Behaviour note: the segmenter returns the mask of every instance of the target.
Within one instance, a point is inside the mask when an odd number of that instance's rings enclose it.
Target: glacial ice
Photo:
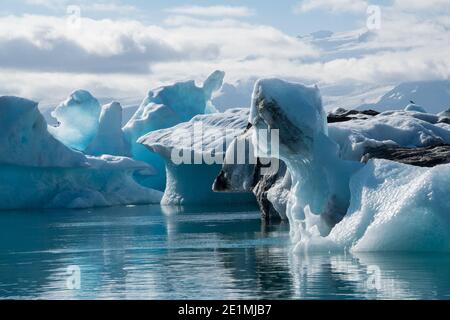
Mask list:
[[[365,165],[358,162],[365,147],[387,144],[407,146],[423,146],[449,142],[450,126],[439,122],[437,116],[415,112],[396,111],[386,112],[365,120],[356,119],[330,125],[328,137],[318,90],[287,82],[269,79],[258,81],[255,87],[250,120],[254,134],[258,128],[280,129],[280,157],[287,165],[292,177],[292,185],[287,211],[291,227],[291,234],[296,250],[325,251],[450,251],[450,202],[447,194],[450,181],[450,165],[446,164],[430,168],[420,168],[385,160],[371,160]],[[267,150],[254,139],[254,143],[258,153],[267,154]],[[350,161],[341,160],[342,156]]]
[[[135,176],[146,176],[154,174],[154,169],[149,165],[129,158],[106,155],[99,157],[86,156],[80,152],[66,146],[51,135],[48,131],[48,127],[35,102],[15,97],[0,97],[0,123],[2,130],[0,134],[0,209],[51,208],[79,208],[135,204],[159,203],[162,193],[142,186],[135,181]]]
[[[180,123],[191,120],[195,115],[216,112],[211,102],[213,92],[219,89],[222,85],[225,73],[221,71],[216,71],[207,78],[202,87],[197,86],[194,81],[179,82],[175,84],[158,88],[150,91],[136,112],[123,129],[127,140],[131,145],[131,152],[134,159],[144,161],[152,164],[159,173],[149,181],[144,182],[148,185],[159,190],[164,190],[165,184],[165,167],[164,160],[157,154],[151,152],[136,141],[142,136],[153,131],[172,127]]]
[[[5,165],[12,165],[32,167],[53,167],[57,168],[80,167],[87,166],[87,161],[84,155],[67,147],[51,135],[47,130],[47,125],[42,115],[37,109],[37,103],[22,98],[3,96],[0,99],[0,164]]]
[[[446,143],[450,143],[450,125],[443,123],[438,123],[439,117],[435,115],[423,113],[399,111],[389,111],[367,119],[363,120],[356,119],[351,121],[329,124],[329,134],[331,139],[340,145],[340,155],[343,159],[359,161],[364,154],[367,148],[388,145],[407,147],[425,147],[438,144]]]
[[[238,109],[217,113],[211,102],[211,95],[222,86],[224,73],[216,71],[199,87],[191,80],[151,91],[129,123],[122,130],[122,107],[116,102],[102,107],[88,91],[76,91],[52,113],[60,123],[58,127],[48,126],[37,108],[37,103],[16,97],[0,97],[0,209],[49,208],[83,208],[99,206],[158,203],[169,205],[190,204],[212,204],[255,202],[255,197],[249,191],[261,196],[260,202],[282,215],[285,210],[291,225],[291,234],[297,249],[336,251],[450,251],[450,202],[447,194],[450,183],[450,163],[428,168],[420,168],[385,160],[369,160],[366,165],[360,161],[368,149],[383,146],[414,148],[450,144],[450,126],[447,113],[435,115],[416,105],[410,105],[403,111],[388,111],[375,115],[357,114],[347,121],[328,124],[318,89],[276,79],[261,80],[256,82],[250,110]],[[260,143],[257,131],[261,129],[278,129],[280,140],[278,156],[286,165],[288,169],[255,181],[260,165],[222,164],[241,140],[255,148],[257,157],[264,159],[273,153],[274,146]],[[231,193],[220,194],[212,191],[213,182],[220,171],[220,188]],[[164,189],[167,174],[167,186],[164,194],[153,189]],[[201,123],[201,135],[194,134]]]
[[[345,248],[355,252],[378,251],[450,251],[450,203],[448,195],[448,188],[450,180],[450,165],[443,165],[432,168],[423,168],[415,167],[384,160],[373,160],[352,177],[350,185],[352,200],[347,214],[341,222],[335,226],[328,237],[317,243],[320,249],[324,248],[341,250]]]
[[[290,200],[287,207],[287,213],[291,226],[291,233],[294,241],[299,242],[306,237],[310,229],[315,228],[323,235],[327,235],[336,223],[340,221],[346,213],[350,201],[349,178],[362,165],[355,162],[344,161],[339,158],[338,146],[327,137],[327,130],[326,117],[318,89],[276,79],[266,79],[258,81],[255,85],[250,115],[250,123],[252,124],[253,142],[259,156],[264,157],[271,153],[272,144],[266,147],[258,143],[257,135],[258,129],[278,129],[280,141],[279,146],[279,158],[286,163],[292,178],[292,188],[290,194]]]
[[[146,146],[150,150],[160,155],[165,160],[167,176],[167,182],[162,204],[167,205],[243,203],[255,202],[255,198],[251,194],[215,193],[212,189],[213,183],[221,168],[227,148],[232,140],[244,131],[248,123],[248,109],[230,109],[223,113],[217,113],[197,116],[188,122],[183,123],[171,128],[154,131],[140,138],[138,142]]]
[[[286,166],[283,161],[278,161],[277,165],[272,165],[276,159],[263,159],[255,157],[254,147],[252,140],[252,133],[247,129],[242,135],[236,137],[230,145],[227,150],[224,163],[220,172],[214,182],[213,190],[217,192],[240,193],[253,193],[259,205],[263,219],[267,221],[276,220],[287,220],[286,211],[291,185],[291,178]],[[237,164],[236,157],[236,151],[239,148],[247,150],[245,156]]]
[[[129,142],[125,139],[124,133],[122,130],[122,106],[117,102],[112,102],[112,103],[102,106],[96,135],[87,148],[85,152],[87,154],[97,156],[104,155],[127,156],[131,156],[130,146]]]
[[[101,107],[97,99],[92,96],[88,91],[82,90],[77,90],[70,95],[68,99],[56,107],[52,114],[52,115],[59,122],[59,126],[55,127],[50,126],[49,130],[56,138],[67,146],[80,151],[85,151],[94,138],[97,133],[99,121],[99,117],[101,112]]]

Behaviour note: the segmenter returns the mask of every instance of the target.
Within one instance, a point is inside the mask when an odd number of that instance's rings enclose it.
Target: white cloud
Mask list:
[[[365,12],[368,6],[368,2],[363,0],[303,0],[294,7],[294,13],[299,14],[315,10],[323,10],[335,12],[350,12],[354,13]]]
[[[444,8],[450,9],[450,0],[425,0],[427,1],[421,0],[394,0],[394,6],[402,9],[417,10],[425,10],[423,9],[430,10],[438,10]]]
[[[182,15],[188,15],[208,17],[245,17],[249,16],[254,15],[254,11],[248,7],[242,6],[229,6],[220,5],[216,6],[182,6],[170,8],[165,11],[173,14]]]
[[[103,13],[107,13],[126,14],[135,13],[139,11],[135,6],[125,4],[115,1],[99,1],[95,2],[86,0],[73,1],[67,0],[25,0],[26,4],[37,6],[42,6],[50,9],[57,10],[64,10],[70,5],[74,5],[79,6],[81,10],[88,12]]]
[[[125,5],[114,3],[87,3],[89,4],[85,4],[81,5],[81,9],[84,10],[93,12],[112,13],[135,13],[139,11],[136,7],[129,5]]]
[[[0,80],[1,93],[15,94],[47,102],[62,100],[73,89],[85,88],[100,96],[110,96],[118,98],[134,96],[139,100],[150,87],[180,79],[192,78],[200,80],[215,69],[222,69],[227,72],[227,81],[256,77],[278,77],[326,86],[331,85],[386,86],[412,80],[441,79],[450,77],[450,20],[445,14],[435,13],[426,17],[393,7],[382,7],[382,28],[376,32],[363,34],[364,30],[335,34],[329,39],[298,39],[270,26],[248,23],[228,17],[205,19],[192,15],[171,15],[161,27],[131,20],[100,20],[83,18],[79,29],[68,28],[65,18],[33,15],[0,17],[0,71],[3,76]]]
[[[54,0],[25,0],[25,3],[30,5],[41,6],[52,9],[60,7],[62,3],[64,6],[64,1]]]
[[[159,80],[166,81],[190,77],[201,79],[213,70],[222,66],[235,64],[243,66],[260,57],[277,61],[314,57],[317,53],[311,46],[270,26],[254,25],[231,20],[203,20],[193,19],[182,24],[174,24],[163,27],[143,24],[137,21],[81,18],[80,28],[71,28],[64,17],[26,15],[0,17],[0,70],[9,83],[4,83],[0,78],[0,87],[3,94],[8,88],[8,93],[31,94],[26,96],[40,100],[49,101],[65,87],[67,91],[61,98],[77,87],[90,88],[98,82],[109,88],[103,88],[102,95],[122,93],[121,83],[133,83],[131,93],[144,92],[157,84]],[[178,71],[159,74],[157,64],[183,64],[190,67],[189,72],[182,74]],[[229,75],[235,79],[248,76],[241,72]],[[20,74],[20,77],[6,77],[5,74]],[[44,81],[45,77],[59,80],[53,81]],[[71,75],[78,80],[72,82]],[[133,77],[141,80],[129,81]],[[117,81],[109,81],[111,77]]]

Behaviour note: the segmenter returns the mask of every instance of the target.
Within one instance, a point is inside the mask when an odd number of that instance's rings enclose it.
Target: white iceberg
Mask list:
[[[399,111],[387,112],[365,120],[356,119],[330,125],[328,135],[318,89],[277,80],[259,80],[255,87],[250,120],[254,131],[258,128],[280,129],[280,157],[287,165],[292,177],[292,186],[287,212],[291,227],[291,235],[297,250],[328,251],[338,250],[363,251],[450,251],[450,202],[447,194],[450,183],[450,163],[430,168],[420,168],[385,160],[371,160],[365,165],[355,161],[343,161],[340,156],[358,161],[367,147],[388,144],[406,146],[424,146],[450,142],[450,125],[440,122],[438,116],[423,113]],[[259,153],[264,154],[268,151],[254,139],[254,143]]]
[[[248,123],[248,109],[231,109],[223,113],[218,113],[196,116],[191,121],[180,124],[172,128],[154,131],[140,138],[138,142],[144,145],[153,152],[164,158],[166,166],[167,182],[162,204],[166,205],[207,204],[230,204],[255,202],[254,196],[250,194],[215,193],[212,189],[215,178],[221,170],[227,148],[234,139],[244,131]]]
[[[243,134],[235,138],[228,148],[226,154],[224,163],[220,172],[214,182],[213,190],[217,192],[240,193],[253,193],[255,196],[261,211],[262,217],[265,221],[278,220],[287,220],[286,211],[291,185],[291,178],[286,166],[283,162],[278,161],[277,165],[273,165],[277,159],[260,159],[255,156],[254,147],[252,141],[252,134],[250,130],[246,130]],[[239,148],[246,150],[245,156],[237,164],[236,157],[236,151]]]
[[[163,193],[142,186],[135,181],[136,176],[146,176],[154,174],[154,169],[149,165],[129,158],[109,156],[93,157],[87,156],[66,146],[51,135],[44,119],[38,110],[37,103],[24,99],[13,97],[0,97],[0,124],[2,128],[0,135],[0,203],[0,209],[53,208],[79,208],[136,204],[159,203]]]
[[[266,79],[256,82],[249,121],[252,125],[253,139],[258,155],[263,157],[271,153],[265,146],[259,144],[256,135],[259,129],[278,129],[280,141],[279,146],[279,158],[286,163],[292,178],[292,188],[290,192],[290,198],[287,208],[287,213],[291,226],[291,233],[295,241],[301,241],[307,234],[309,229],[316,227],[322,235],[327,235],[336,223],[340,221],[346,213],[350,201],[349,178],[362,165],[355,162],[342,161],[339,157],[338,146],[327,137],[327,130],[326,117],[318,89],[276,79]]]
[[[425,147],[445,143],[450,143],[450,125],[443,123],[439,123],[439,117],[431,114],[400,111],[389,111],[364,120],[357,119],[350,121],[338,123],[333,123],[328,125],[330,138],[339,144],[340,148],[340,154],[343,159],[359,161],[364,154],[367,148],[376,147],[384,145],[390,145],[406,147]]]
[[[152,187],[163,190],[165,186],[164,161],[159,155],[151,152],[136,141],[142,136],[153,131],[172,127],[180,123],[191,120],[196,115],[214,112],[216,111],[211,102],[212,94],[222,86],[224,76],[224,72],[217,71],[210,75],[201,87],[197,86],[194,81],[179,82],[173,85],[161,87],[150,91],[134,115],[123,128],[127,140],[131,145],[131,152],[134,159],[144,161],[152,164],[158,172],[158,175],[145,183]]]
[[[98,127],[96,135],[85,151],[86,154],[97,156],[104,155],[127,156],[131,156],[130,146],[129,142],[125,139],[124,133],[122,129],[122,106],[117,102],[113,102],[103,106],[100,114]]]
[[[415,167],[384,160],[375,160],[369,162],[365,167],[352,177],[350,185],[352,196],[351,204],[345,217],[322,242],[318,241],[319,249],[333,249],[342,250],[346,248],[355,252],[378,251],[434,251],[439,252],[450,251],[450,202],[448,196],[448,191],[450,180],[450,165],[442,165],[431,168],[423,168]]]
[[[38,110],[36,102],[16,97],[1,96],[0,99],[0,164],[5,165],[12,165],[32,167],[52,167],[56,168],[79,167],[87,166],[87,161],[84,155],[67,147],[51,135],[47,130],[47,125],[43,117]]]

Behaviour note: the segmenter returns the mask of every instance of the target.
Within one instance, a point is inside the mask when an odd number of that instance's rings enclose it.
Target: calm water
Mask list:
[[[284,224],[266,225],[259,220],[259,214],[249,207],[225,213],[219,209],[206,213],[198,209],[162,209],[157,206],[142,206],[79,211],[0,212],[0,298],[89,299],[325,299],[373,299],[377,298],[450,299],[450,255],[415,255],[396,254],[374,255],[315,255],[301,256],[292,254],[289,247],[288,226]],[[80,290],[70,290],[67,285],[67,268],[76,265],[80,271]]]

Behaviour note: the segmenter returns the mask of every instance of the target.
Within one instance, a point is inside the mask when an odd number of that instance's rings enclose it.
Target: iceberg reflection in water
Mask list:
[[[222,208],[210,209],[206,213],[204,208],[161,208],[157,206],[139,206],[76,211],[65,210],[16,212],[0,212],[0,298],[89,299],[233,299],[245,298],[266,299],[382,299],[401,298],[450,299],[450,255],[446,254],[308,254],[291,254],[288,225],[265,225],[253,207],[242,207],[231,212]],[[68,279],[67,268],[71,266],[78,266],[80,271],[80,290],[69,290],[67,284]]]

